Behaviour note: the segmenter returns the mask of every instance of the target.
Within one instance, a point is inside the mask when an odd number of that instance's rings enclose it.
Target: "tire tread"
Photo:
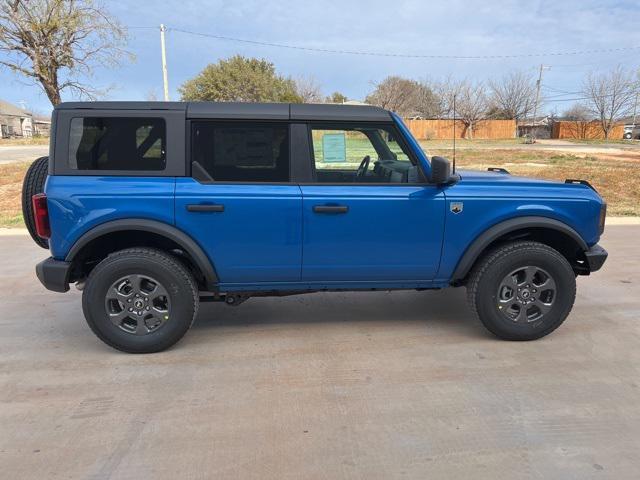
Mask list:
[[[545,244],[533,241],[518,241],[500,245],[484,254],[475,264],[471,271],[467,285],[467,302],[475,317],[493,334],[503,339],[515,341],[521,341],[534,340],[548,335],[560,326],[565,320],[551,324],[548,328],[538,332],[525,338],[497,331],[490,322],[485,321],[481,316],[478,309],[478,303],[480,283],[486,272],[496,261],[505,256],[520,251],[542,251],[555,257],[559,263],[569,270],[573,276],[574,274],[573,270],[564,256],[556,250]],[[574,305],[576,290],[573,289],[570,305]]]
[[[187,269],[182,262],[170,254],[158,249],[141,247],[133,247],[111,253],[94,268],[89,275],[88,282],[94,277],[100,274],[102,270],[112,263],[122,258],[130,258],[133,256],[163,265],[175,273],[178,277],[186,286],[191,295],[191,300],[193,308],[193,315],[189,326],[179,338],[170,338],[166,341],[143,351],[130,349],[121,345],[116,344],[103,335],[89,315],[85,315],[88,325],[96,336],[105,343],[115,349],[128,353],[152,353],[162,351],[176,343],[193,324],[198,313],[199,301],[199,291],[192,275]]]

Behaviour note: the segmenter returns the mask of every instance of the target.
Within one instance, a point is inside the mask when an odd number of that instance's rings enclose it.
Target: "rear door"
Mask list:
[[[312,143],[314,183],[302,185],[303,201],[303,255],[302,280],[316,282],[360,282],[363,286],[383,283],[400,286],[405,282],[410,285],[433,280],[439,266],[444,228],[444,194],[440,188],[425,183],[418,170],[417,162],[393,124],[375,125],[364,123],[324,123],[310,126],[310,139]]]
[[[302,255],[301,232],[301,192],[299,186],[290,182],[289,127],[286,122],[223,121],[190,121],[192,170],[190,177],[177,179],[175,208],[177,226],[199,242],[212,260],[223,288],[227,286],[299,281]]]

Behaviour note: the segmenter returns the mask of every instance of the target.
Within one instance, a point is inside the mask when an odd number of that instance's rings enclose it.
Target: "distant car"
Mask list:
[[[624,130],[623,137],[625,139],[640,139],[640,125],[636,125],[630,124],[624,126]]]
[[[156,352],[176,343],[190,327],[201,301],[221,301],[236,307],[251,297],[280,296],[320,291],[431,289],[466,285],[471,310],[495,335],[508,340],[533,340],[551,333],[569,316],[576,294],[576,275],[588,275],[601,268],[608,254],[597,243],[604,229],[606,202],[584,179],[556,182],[511,176],[505,169],[492,168],[485,172],[451,171],[448,159],[426,155],[397,114],[372,106],[225,103],[93,102],[60,104],[54,109],[50,156],[37,160],[26,175],[23,193],[26,224],[40,246],[51,249],[51,257],[36,266],[38,279],[50,290],[65,293],[73,282],[83,291],[83,310],[90,327],[107,344],[127,352]],[[424,301],[426,312],[435,300]]]

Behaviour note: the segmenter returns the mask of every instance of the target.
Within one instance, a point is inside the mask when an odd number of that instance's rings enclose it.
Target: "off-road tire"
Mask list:
[[[544,244],[530,241],[520,241],[502,245],[488,252],[474,265],[467,284],[467,292],[468,302],[475,315],[491,333],[504,340],[523,341],[533,340],[546,336],[560,326],[571,311],[575,299],[576,291],[575,273],[566,258],[556,250]],[[544,269],[554,280],[556,287],[554,302],[549,312],[538,320],[525,323],[517,323],[509,319],[499,310],[498,289],[505,276],[522,266],[534,266]]]
[[[49,158],[46,156],[37,159],[31,164],[27,171],[23,181],[22,196],[22,209],[24,222],[31,237],[40,247],[47,249],[49,248],[48,240],[42,238],[37,235],[36,230],[32,202],[32,196],[36,194],[44,192],[44,186],[48,172],[48,162]]]
[[[90,273],[83,292],[82,303],[85,318],[92,331],[107,345],[127,353],[150,353],[162,351],[172,346],[184,336],[191,326],[196,316],[199,303],[198,289],[192,275],[179,260],[164,251],[148,248],[129,248],[111,254],[97,265]],[[124,331],[112,323],[105,308],[105,300],[108,292],[114,282],[127,275],[145,275],[157,280],[167,292],[171,303],[170,317],[162,327],[145,335],[137,335]]]

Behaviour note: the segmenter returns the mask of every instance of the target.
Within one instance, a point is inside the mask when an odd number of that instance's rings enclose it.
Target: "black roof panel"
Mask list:
[[[54,108],[63,110],[78,109],[103,110],[173,110],[182,111],[186,110],[187,106],[185,102],[142,101],[141,101],[97,101],[93,102],[63,102]]]
[[[390,113],[382,108],[366,105],[312,104],[266,103],[220,102],[178,102],[122,101],[100,102],[65,102],[58,105],[55,109],[68,110],[72,109],[85,110],[162,110],[185,111],[187,118],[202,119],[240,119],[263,120],[335,121],[363,121],[388,122],[392,119]]]
[[[275,120],[289,120],[289,104],[285,103],[254,103],[232,102],[188,102],[187,113],[188,118],[234,119]]]
[[[314,120],[327,121],[368,121],[387,122],[391,121],[391,117],[388,111],[378,107],[366,105],[315,104],[291,104],[291,120],[297,120],[310,121]]]

